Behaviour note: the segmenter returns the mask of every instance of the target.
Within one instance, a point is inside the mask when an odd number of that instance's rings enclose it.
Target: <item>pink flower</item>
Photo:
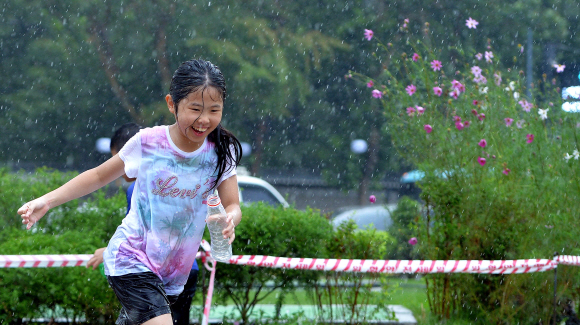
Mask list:
[[[532,143],[534,139],[534,135],[532,134],[527,134],[526,137],[527,141],[525,142],[529,143]]]
[[[477,53],[475,56],[477,60],[481,60],[483,56],[482,53]]]
[[[533,104],[528,102],[528,101],[524,99],[519,101],[518,104],[520,104],[524,111],[529,112],[533,106]]]
[[[425,109],[424,108],[420,106],[416,106],[417,113],[419,116],[424,114]]]
[[[461,122],[462,120],[463,119],[459,116],[455,115],[453,118],[454,121],[457,122]]]
[[[413,85],[413,84],[406,86],[406,89],[405,89],[409,96],[412,96],[416,91],[416,86]]]
[[[508,117],[509,118],[505,118],[504,120],[507,127],[510,127],[512,124],[514,120],[513,119]]]
[[[458,130],[462,130],[464,128],[464,124],[461,122],[455,122],[455,125]]]
[[[409,19],[407,18],[405,19],[404,20],[403,27],[407,27],[408,23],[409,23]]]
[[[414,53],[412,57],[412,60],[416,62],[421,57],[416,53]]]
[[[481,121],[483,121],[485,119],[485,115],[486,114],[482,113],[478,115],[478,119]]]
[[[452,88],[453,88],[459,91],[459,93],[464,92],[465,92],[465,86],[460,82],[456,80],[453,80],[452,83]]]
[[[525,124],[525,120],[518,120],[516,123],[517,128],[521,129],[524,125]]]
[[[376,197],[374,195],[370,195],[369,199],[370,203],[375,203],[376,201]]]
[[[408,116],[414,116],[415,110],[416,112],[415,108],[411,107],[409,107],[406,109]]]
[[[365,29],[364,31],[364,35],[367,40],[370,41],[374,35],[373,31],[368,29]]]
[[[435,60],[434,59],[431,63],[431,67],[434,71],[438,71],[442,68],[442,64],[441,61]]]
[[[566,66],[565,65],[555,64],[554,63],[553,67],[556,68],[556,72],[559,73],[563,72]]]
[[[507,168],[505,168],[502,172],[503,174],[508,175],[511,170]]]
[[[495,84],[498,86],[500,86],[502,79],[501,75],[500,74],[496,72],[497,73],[494,73]]]
[[[374,85],[374,83],[371,79],[369,82],[368,80],[367,86],[368,88],[372,88]]]
[[[434,94],[440,97],[442,94],[442,88],[438,87],[433,87]]]
[[[475,20],[470,17],[468,18],[470,19],[466,20],[466,26],[470,29],[476,29],[476,27],[479,23]]]
[[[409,244],[414,246],[415,245],[416,245],[418,241],[417,238],[413,237],[411,238],[410,238],[408,242]]]
[[[431,125],[427,124],[425,126],[424,124],[424,129],[428,134],[432,132],[433,129]]]
[[[382,98],[382,92],[376,89],[372,91],[372,96],[375,98]]]
[[[473,100],[472,104],[473,102],[473,105],[477,106],[478,105],[478,101],[477,100]]]
[[[474,77],[473,81],[479,84],[486,84],[487,82],[486,76],[485,78],[484,76],[480,74],[479,76]]]
[[[476,115],[477,117],[478,113],[476,109],[472,109],[471,112],[475,117]]]
[[[485,56],[486,62],[491,63],[492,61],[491,59],[494,57],[492,52],[490,51],[485,51]]]
[[[463,122],[465,128],[469,127],[470,123],[470,121],[468,120],[464,121]]]
[[[487,141],[485,139],[481,139],[479,143],[478,144],[479,146],[483,148],[487,146]]]
[[[472,74],[476,77],[480,75],[481,75],[482,70],[481,69],[481,68],[477,66],[473,66],[471,69]]]
[[[460,91],[456,89],[455,89],[449,93],[449,96],[455,99],[457,99],[460,93]]]
[[[482,166],[484,166],[486,163],[486,159],[482,157],[478,157],[477,160],[478,163]]]

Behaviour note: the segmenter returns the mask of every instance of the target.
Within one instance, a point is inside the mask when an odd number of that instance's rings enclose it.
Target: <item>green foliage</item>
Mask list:
[[[383,70],[374,78],[353,74],[362,82],[374,81],[374,90],[380,91],[383,111],[389,121],[389,128],[400,155],[426,173],[420,184],[422,191],[421,197],[427,207],[426,218],[419,218],[418,248],[425,259],[447,260],[468,259],[489,259],[551,258],[554,252],[571,252],[578,247],[575,239],[580,233],[572,226],[577,218],[575,206],[580,196],[580,188],[574,180],[578,170],[577,160],[571,158],[578,149],[578,116],[561,111],[562,100],[558,89],[546,78],[535,83],[531,89],[525,89],[522,76],[513,68],[503,69],[491,41],[487,47],[455,48],[453,58],[445,57],[439,49],[427,46],[429,42],[422,36],[401,27],[398,43],[383,44],[379,40],[376,56]],[[550,319],[551,306],[544,303],[550,294],[545,282],[550,281],[551,273],[522,276],[458,275],[428,275],[427,280],[431,311],[441,317],[463,317],[483,323],[530,323]],[[475,59],[476,52],[492,51],[496,57],[489,62]],[[431,67],[434,60],[443,62],[443,70],[437,71]],[[413,84],[418,91],[410,95],[406,89]],[[571,281],[577,271],[568,273],[566,281]],[[441,96],[435,93],[434,87],[441,87]],[[416,61],[411,58],[414,52],[420,56]],[[533,95],[524,102],[525,92]],[[564,295],[577,295],[573,289]],[[417,111],[419,106],[424,108],[424,113]]]
[[[326,244],[329,240],[332,232],[332,228],[328,221],[315,211],[311,210],[302,211],[280,207],[275,208],[265,204],[260,203],[242,207],[243,220],[236,228],[236,239],[233,249],[233,254],[254,255],[265,255],[285,257],[296,257],[327,256]],[[241,315],[242,319],[246,323],[254,307],[260,301],[276,290],[281,288],[280,302],[286,293],[294,287],[296,281],[300,283],[314,282],[318,276],[317,272],[306,272],[299,270],[291,270],[272,268],[218,264],[216,275],[216,289],[221,298],[221,302],[232,298]],[[266,282],[271,282],[271,286],[265,287]]]
[[[386,280],[386,275],[382,274],[350,272],[323,272],[322,281],[317,281],[310,284],[312,300],[317,307],[319,320],[331,322],[338,320],[343,320],[349,324],[359,324],[373,319],[377,311],[386,305],[389,290]],[[328,257],[334,259],[356,259],[371,260],[384,259],[387,252],[387,247],[390,243],[389,235],[385,232],[375,230],[374,228],[362,230],[358,229],[355,222],[351,220],[340,225],[333,233],[332,239],[327,245]],[[381,297],[379,297],[378,309],[374,309],[367,307],[372,296],[371,291],[375,284],[381,284]],[[330,308],[329,305],[337,305],[336,308]]]
[[[62,173],[39,168],[34,174],[0,172],[0,203],[2,230],[0,234],[0,251],[2,255],[53,254],[92,254],[96,248],[105,246],[124,216],[125,196],[122,192],[110,198],[105,198],[104,191],[98,191],[79,206],[77,199],[52,210],[29,231],[24,230],[16,211],[21,205],[30,199],[41,195],[61,185],[75,175],[71,173]],[[114,294],[109,288],[107,281],[98,271],[76,267],[71,268],[60,268],[0,269],[0,322],[17,322],[24,318],[48,318],[63,314],[75,320],[84,319],[92,323],[103,322],[113,322],[120,307]]]
[[[391,218],[393,223],[388,230],[388,232],[393,239],[394,244],[392,248],[389,250],[388,259],[405,260],[419,259],[420,254],[412,245],[408,244],[409,239],[418,236],[418,225],[422,222],[421,208],[418,202],[408,197],[404,196],[397,203],[397,207],[391,214]]]

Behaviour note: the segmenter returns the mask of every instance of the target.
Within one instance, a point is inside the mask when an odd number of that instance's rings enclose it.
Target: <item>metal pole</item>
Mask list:
[[[531,88],[533,76],[533,33],[531,28],[528,28],[527,37],[527,43],[525,51],[526,51],[527,62],[526,73],[526,92],[528,100],[532,101],[531,92]]]
[[[554,268],[554,292],[553,305],[552,322],[550,322],[554,325],[556,324],[556,320],[557,314],[556,315],[557,297],[557,263],[556,266]],[[559,255],[556,251],[554,254],[554,260],[556,260],[558,255]]]

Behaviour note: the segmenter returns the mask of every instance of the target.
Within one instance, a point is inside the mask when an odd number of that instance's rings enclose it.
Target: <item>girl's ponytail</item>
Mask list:
[[[243,154],[241,144],[237,138],[229,131],[222,127],[220,123],[215,130],[210,133],[207,139],[215,144],[215,150],[218,159],[216,169],[217,175],[216,180],[212,186],[213,190],[217,185],[218,180],[222,177],[224,173],[238,165],[239,165]]]

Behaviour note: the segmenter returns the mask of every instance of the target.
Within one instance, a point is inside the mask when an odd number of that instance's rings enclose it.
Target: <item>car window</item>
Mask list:
[[[264,188],[259,186],[246,184],[239,184],[240,189],[243,201],[245,203],[264,202],[269,204],[275,206],[279,205],[280,203],[274,195]]]

